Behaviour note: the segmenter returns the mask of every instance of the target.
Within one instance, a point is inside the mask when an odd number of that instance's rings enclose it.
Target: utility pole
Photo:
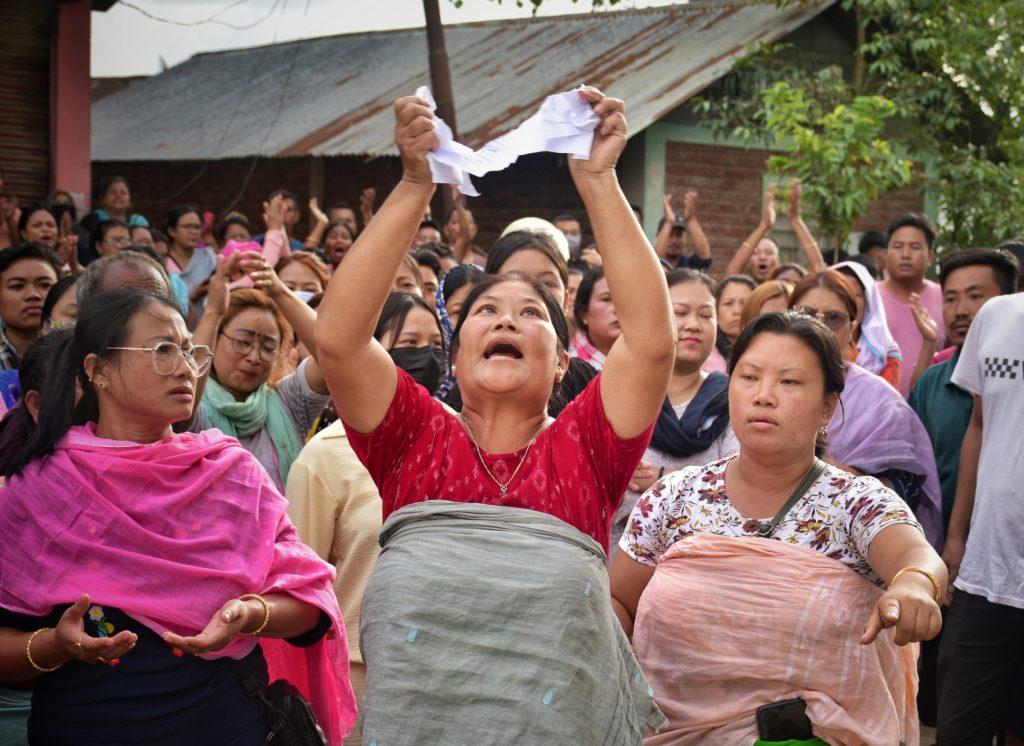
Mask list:
[[[437,105],[437,115],[448,124],[455,136],[458,132],[457,127],[449,63],[445,45],[443,26],[441,22],[438,0],[423,0],[427,36],[428,54],[432,93]],[[452,203],[449,189],[441,190],[445,213],[451,208]]]

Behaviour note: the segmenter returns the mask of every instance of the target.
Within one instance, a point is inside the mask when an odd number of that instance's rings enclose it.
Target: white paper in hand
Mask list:
[[[476,151],[454,141],[451,130],[441,119],[435,116],[436,132],[439,142],[438,147],[427,155],[435,183],[456,184],[463,195],[479,196],[469,178],[470,174],[478,177],[490,172],[504,170],[522,155],[539,152],[563,153],[582,160],[588,160],[593,139],[593,133],[600,120],[588,103],[580,98],[577,90],[547,96],[538,112],[513,130],[489,142]],[[416,96],[426,100],[433,111],[437,109],[428,86],[421,86],[416,91]]]

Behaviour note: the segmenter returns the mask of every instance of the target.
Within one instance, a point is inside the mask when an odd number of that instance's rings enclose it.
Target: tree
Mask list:
[[[943,241],[952,246],[993,245],[1024,231],[1024,100],[1019,91],[1024,74],[1024,3],[1005,3],[992,0],[951,0],[943,4],[920,0],[840,0],[855,26],[857,42],[853,73],[845,75],[833,68],[808,69],[789,59],[782,44],[758,49],[724,82],[694,104],[717,128],[755,143],[767,125],[770,142],[779,143],[796,127],[802,138],[786,141],[794,149],[773,164],[776,170],[795,172],[846,142],[854,152],[849,134],[863,146],[868,140],[856,135],[857,124],[839,122],[857,111],[866,134],[870,118],[884,123],[872,139],[920,165],[913,172],[914,186],[937,196]],[[821,115],[799,126],[787,121],[782,103],[793,107],[799,93],[807,110]],[[823,197],[816,203],[809,199],[809,211],[824,225],[834,216]],[[873,168],[864,168],[865,190],[874,189]],[[805,186],[832,175],[827,171],[805,177]],[[778,6],[793,5],[795,0],[771,0]],[[770,106],[777,110],[768,123]]]

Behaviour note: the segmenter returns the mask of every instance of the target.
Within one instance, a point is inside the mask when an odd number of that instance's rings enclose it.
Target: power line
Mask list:
[[[186,22],[160,17],[141,7],[127,0],[121,0],[120,4],[130,8],[155,21],[185,27],[193,27],[210,23],[225,26],[237,30],[247,30],[253,28],[268,19],[276,10],[282,0],[276,0],[266,14],[250,24],[244,25],[238,25],[222,20],[218,17],[248,0],[235,0],[210,17],[198,21]]]

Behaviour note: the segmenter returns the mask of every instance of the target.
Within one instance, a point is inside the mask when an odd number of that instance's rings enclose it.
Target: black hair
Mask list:
[[[1019,264],[1024,270],[1024,237],[1007,241],[999,245],[998,249],[1008,252],[1017,258]],[[1024,271],[1019,275],[1018,284],[1018,291],[1024,290]]]
[[[906,227],[910,227],[917,228],[925,235],[927,247],[929,251],[933,250],[936,237],[936,231],[932,223],[928,217],[920,213],[906,213],[893,220],[890,224],[887,231],[886,245],[887,247],[894,233],[901,228]]]
[[[122,183],[128,188],[128,183],[125,177],[114,175],[100,180],[95,186],[93,190],[93,199],[97,202],[101,201],[112,186],[117,183]]]
[[[556,215],[551,221],[552,224],[556,224],[559,222],[575,222],[579,225],[580,221],[572,215],[567,213]]]
[[[73,289],[76,283],[77,277],[73,275],[68,275],[58,279],[56,283],[50,288],[45,299],[42,310],[42,317],[44,321],[51,321],[52,314],[55,307],[68,290]]]
[[[548,288],[533,277],[523,273],[515,272],[506,276],[490,274],[481,277],[467,296],[459,322],[455,328],[450,342],[451,350],[451,360],[455,359],[459,346],[459,334],[464,323],[473,307],[483,293],[496,286],[508,282],[522,282],[530,286],[532,290],[538,294],[545,306],[554,327],[560,353],[569,351],[570,345],[568,324],[563,310]]]
[[[454,257],[454,252],[449,244],[441,242],[427,242],[419,245],[416,249],[429,251],[439,258],[443,258]]]
[[[41,390],[41,402],[36,430],[11,459],[6,461],[4,477],[18,474],[31,462],[49,456],[71,427],[98,420],[98,402],[94,388],[82,366],[86,356],[96,354],[100,360],[112,359],[121,353],[108,349],[123,345],[130,331],[131,321],[139,311],[152,304],[162,305],[180,316],[182,312],[172,300],[131,288],[99,293],[82,307],[80,315],[69,343],[62,345],[59,352],[50,364],[51,374],[47,376]],[[76,382],[81,386],[82,395],[76,404]]]
[[[325,243],[327,238],[334,229],[340,226],[348,233],[352,241],[355,242],[356,236],[354,232],[347,223],[341,220],[336,220],[329,223],[325,229],[323,235],[322,243]]]
[[[590,267],[585,261],[579,259],[570,261],[567,265],[567,270],[569,275],[584,275],[589,271]]]
[[[878,268],[875,262],[866,254],[860,254],[850,257],[849,261],[857,263],[865,267],[873,280],[878,280],[879,274]]]
[[[92,243],[94,247],[98,246],[104,239],[107,232],[114,228],[119,227],[129,229],[129,224],[119,219],[109,219],[100,222],[94,230],[91,237]]]
[[[36,423],[24,402],[25,394],[30,391],[40,392],[54,367],[53,362],[62,349],[69,344],[73,334],[73,329],[64,329],[41,336],[30,345],[20,363],[18,372],[21,395],[19,401],[0,421],[0,475],[7,477],[11,475],[13,465],[22,447],[29,441],[36,429]]]
[[[467,284],[474,285],[485,275],[484,271],[471,264],[461,264],[451,269],[444,277],[443,298],[446,304],[452,294]]]
[[[565,259],[552,240],[545,234],[523,231],[513,231],[502,237],[493,245],[488,254],[485,270],[488,274],[500,274],[502,266],[516,253],[526,250],[535,250],[543,254],[555,265],[555,269],[561,280],[564,288],[568,286],[568,271]]]
[[[155,241],[156,239],[156,231],[148,225],[136,224],[134,225],[128,224],[130,234],[136,230],[144,230],[148,232],[151,238]]]
[[[271,192],[267,198],[268,202],[277,196],[281,196],[283,200],[292,200],[298,207],[299,201],[298,196],[292,191],[285,189],[276,189]]]
[[[26,259],[36,259],[44,261],[50,264],[59,278],[61,271],[61,263],[51,248],[38,242],[26,242],[0,251],[0,274],[7,271],[13,264]]]
[[[393,334],[392,342],[388,349],[393,349],[396,342],[405,324],[408,314],[417,307],[429,312],[437,325],[438,332],[442,333],[440,322],[433,307],[421,297],[414,294],[398,292],[391,292],[385,302],[373,334],[374,339],[380,341],[389,330]]]
[[[643,212],[642,208],[634,204],[630,204],[629,207],[635,214],[641,224],[643,220]]]
[[[577,329],[584,331],[586,334],[586,325],[584,320],[584,316],[588,310],[594,287],[598,281],[604,278],[605,274],[603,266],[598,266],[587,271],[577,290],[573,310],[573,314]]]
[[[431,219],[425,219],[419,224],[419,229],[428,228],[434,229],[443,234],[442,227],[435,221]]]
[[[969,266],[986,266],[990,267],[1000,288],[1000,294],[1015,294],[1020,276],[1020,265],[1016,257],[1009,252],[1001,249],[972,248],[957,250],[945,255],[940,263],[939,274],[940,284],[944,290],[947,279],[955,270]]]
[[[814,317],[792,311],[768,313],[757,317],[743,328],[733,345],[728,367],[730,378],[744,353],[756,337],[763,334],[795,337],[815,353],[824,381],[824,394],[840,396],[845,387],[846,369],[843,357],[835,337],[828,327]],[[814,454],[820,457],[825,453],[826,445],[819,431]]]
[[[432,251],[419,248],[413,251],[412,254],[418,265],[429,267],[434,273],[439,280],[443,274],[439,257]]]
[[[70,192],[62,189],[57,189],[52,192],[48,198],[47,203],[58,224],[63,214],[66,213],[70,214],[71,220],[73,224],[77,222],[77,208]],[[56,203],[54,201],[59,195],[63,195],[71,199],[70,204]]]
[[[702,271],[686,268],[679,268],[668,271],[665,276],[668,288],[687,282],[701,282],[706,286],[709,292],[713,297],[717,298],[718,288],[718,283],[712,278]]]
[[[250,236],[253,235],[253,229],[251,223],[245,215],[237,212],[233,212],[228,215],[218,223],[214,230],[214,236],[219,246],[223,247],[225,235],[229,227],[233,225],[238,225],[246,229]]]
[[[18,222],[18,229],[19,235],[24,233],[28,225],[29,220],[33,214],[42,211],[50,215],[56,224],[57,219],[51,207],[47,204],[38,202],[32,204],[21,212]]]
[[[332,211],[338,209],[346,209],[351,211],[355,214],[357,212],[353,206],[349,203],[344,201],[339,201],[333,203],[328,207],[326,212],[329,214]]]
[[[888,243],[888,238],[886,234],[878,230],[871,230],[865,231],[858,242],[858,254],[866,256],[871,249],[876,248],[887,249]]]
[[[155,243],[163,243],[168,244],[170,243],[170,239],[165,232],[154,228],[151,225],[149,228],[152,237]]]
[[[757,282],[747,275],[741,274],[734,274],[723,279],[718,286],[718,291],[716,295],[716,301],[720,299],[723,292],[730,284],[742,284],[754,291],[757,287]]]
[[[191,205],[180,205],[171,209],[167,215],[166,224],[166,228],[168,232],[177,227],[178,222],[187,214],[194,213],[202,217],[199,209]]]
[[[685,222],[677,218],[673,223],[672,230],[679,229],[684,232],[688,230]],[[663,216],[658,220],[656,231],[660,233],[666,221],[665,217]]]

